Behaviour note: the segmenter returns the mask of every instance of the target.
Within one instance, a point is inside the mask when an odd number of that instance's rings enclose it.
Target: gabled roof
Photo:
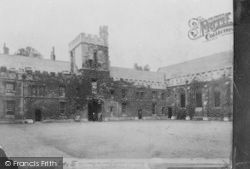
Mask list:
[[[159,72],[143,71],[133,69],[117,67],[110,67],[110,76],[114,78],[132,79],[141,80],[151,81],[164,82],[164,73]]]
[[[0,66],[4,66],[8,68],[6,69],[15,68],[16,70],[20,69],[24,69],[27,67],[31,68],[34,71],[41,71],[54,72],[56,73],[64,71],[70,71],[70,62],[62,61],[51,60],[45,59],[35,58],[23,56],[15,55],[10,55],[0,54]]]
[[[225,52],[219,53],[192,60],[176,64],[160,68],[159,68],[158,72],[163,73],[165,73],[167,79],[183,76],[185,75],[198,73],[210,71],[215,70],[222,69],[230,67],[233,67],[233,52],[231,51],[227,51]]]

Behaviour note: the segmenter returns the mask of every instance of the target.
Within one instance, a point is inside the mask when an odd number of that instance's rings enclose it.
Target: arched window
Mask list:
[[[219,88],[220,87],[216,87],[214,90],[214,107],[220,107],[221,105],[221,97],[220,99],[221,94]]]
[[[185,90],[184,89],[180,89],[180,104],[181,108],[185,108],[186,104],[186,99]]]
[[[196,107],[202,107],[202,91],[200,89],[196,91]]]

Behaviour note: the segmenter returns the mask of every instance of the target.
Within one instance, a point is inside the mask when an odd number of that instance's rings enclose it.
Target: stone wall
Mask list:
[[[173,115],[180,119],[183,119],[188,116],[195,119],[202,119],[207,117],[212,119],[216,119],[231,118],[232,114],[233,93],[232,88],[232,78],[220,77],[222,78],[206,82],[193,81],[189,84],[178,86],[167,87],[168,94],[167,97],[167,105],[172,107],[175,110]],[[185,93],[185,107],[181,106],[181,93]],[[197,106],[197,93],[200,93],[201,101],[201,105]],[[215,102],[215,94],[216,90],[219,93],[218,102],[216,106]]]

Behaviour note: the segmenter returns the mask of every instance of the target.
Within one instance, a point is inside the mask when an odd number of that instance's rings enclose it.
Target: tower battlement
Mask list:
[[[70,51],[80,44],[81,43],[87,43],[97,45],[104,46],[108,47],[108,34],[107,30],[108,32],[108,27],[106,26],[100,26],[99,31],[99,35],[101,36],[96,35],[81,33],[71,42],[69,44],[69,51]]]

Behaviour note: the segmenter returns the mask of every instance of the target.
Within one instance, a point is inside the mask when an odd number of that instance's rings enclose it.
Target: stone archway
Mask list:
[[[42,113],[41,109],[35,109],[35,113],[34,111],[35,115],[35,121],[38,121],[36,122],[42,121]]]
[[[103,102],[104,104],[103,100],[99,99],[92,99],[88,101],[88,121],[98,121],[98,114],[102,113]]]

